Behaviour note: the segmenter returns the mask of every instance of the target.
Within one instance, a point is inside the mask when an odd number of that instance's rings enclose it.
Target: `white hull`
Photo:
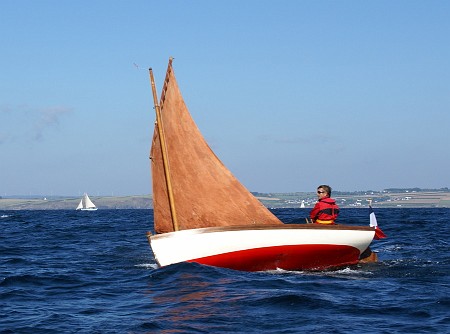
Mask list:
[[[215,228],[206,228],[180,231],[149,236],[150,244],[157,262],[161,267],[182,262],[196,262],[204,264],[234,269],[250,271],[280,269],[292,270],[315,269],[324,269],[357,263],[360,255],[369,245],[373,239],[376,230],[369,227],[357,227],[337,225],[327,226],[315,225],[287,225]]]

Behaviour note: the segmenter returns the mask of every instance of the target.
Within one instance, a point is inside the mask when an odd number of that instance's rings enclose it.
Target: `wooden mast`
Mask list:
[[[173,227],[174,231],[178,231],[179,229],[176,212],[171,181],[169,168],[167,151],[162,121],[161,112],[160,106],[157,99],[156,87],[155,83],[152,69],[150,68],[149,70],[155,110],[157,119],[156,122],[160,143],[165,177],[168,194],[168,197]],[[170,70],[172,61],[172,56],[169,60],[168,70]]]

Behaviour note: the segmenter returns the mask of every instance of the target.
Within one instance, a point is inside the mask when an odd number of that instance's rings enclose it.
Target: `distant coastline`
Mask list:
[[[52,197],[34,196],[32,197],[22,198],[12,197],[10,198],[6,197],[0,198],[0,210],[75,210],[79,202],[81,197]],[[152,209],[152,195],[143,195],[141,196],[90,196],[91,199],[99,209]]]
[[[411,188],[409,189],[389,189],[377,192],[373,191],[340,192],[334,191],[333,195],[340,207],[344,207],[355,208],[368,206],[368,199],[372,200],[372,206],[380,208],[385,207],[421,208],[442,207],[450,208],[450,191],[448,188],[436,189],[425,189]],[[34,196],[25,198],[11,197],[6,197],[0,198],[0,210],[75,210],[81,198],[77,197],[52,197]],[[315,193],[311,192],[279,193],[266,193],[252,192],[267,208],[298,208],[302,206],[302,201],[305,208],[311,208],[315,203],[317,198]],[[140,195],[138,196],[90,196],[99,209],[153,209],[152,195]]]
[[[367,191],[345,192],[333,191],[332,196],[340,207],[359,208],[366,208],[371,200],[373,207],[379,207],[392,208],[396,207],[411,208],[428,208],[443,207],[450,208],[450,190],[446,188],[434,190],[425,190],[414,188],[412,189],[389,189],[381,191]],[[306,208],[312,208],[317,201],[317,197],[315,193],[312,192],[308,193],[281,193],[267,194],[253,193],[266,206],[270,208],[284,208],[304,206]]]

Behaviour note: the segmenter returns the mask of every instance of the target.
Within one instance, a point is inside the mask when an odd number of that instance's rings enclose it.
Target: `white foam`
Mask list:
[[[155,263],[145,263],[141,264],[134,265],[136,266],[134,267],[140,267],[148,269],[157,269],[158,267],[159,266]]]

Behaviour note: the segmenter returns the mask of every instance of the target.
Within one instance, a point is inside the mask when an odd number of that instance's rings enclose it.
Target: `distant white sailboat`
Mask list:
[[[83,197],[77,207],[76,210],[87,211],[93,211],[97,210],[97,208],[94,203],[90,200],[90,199],[86,192]]]

